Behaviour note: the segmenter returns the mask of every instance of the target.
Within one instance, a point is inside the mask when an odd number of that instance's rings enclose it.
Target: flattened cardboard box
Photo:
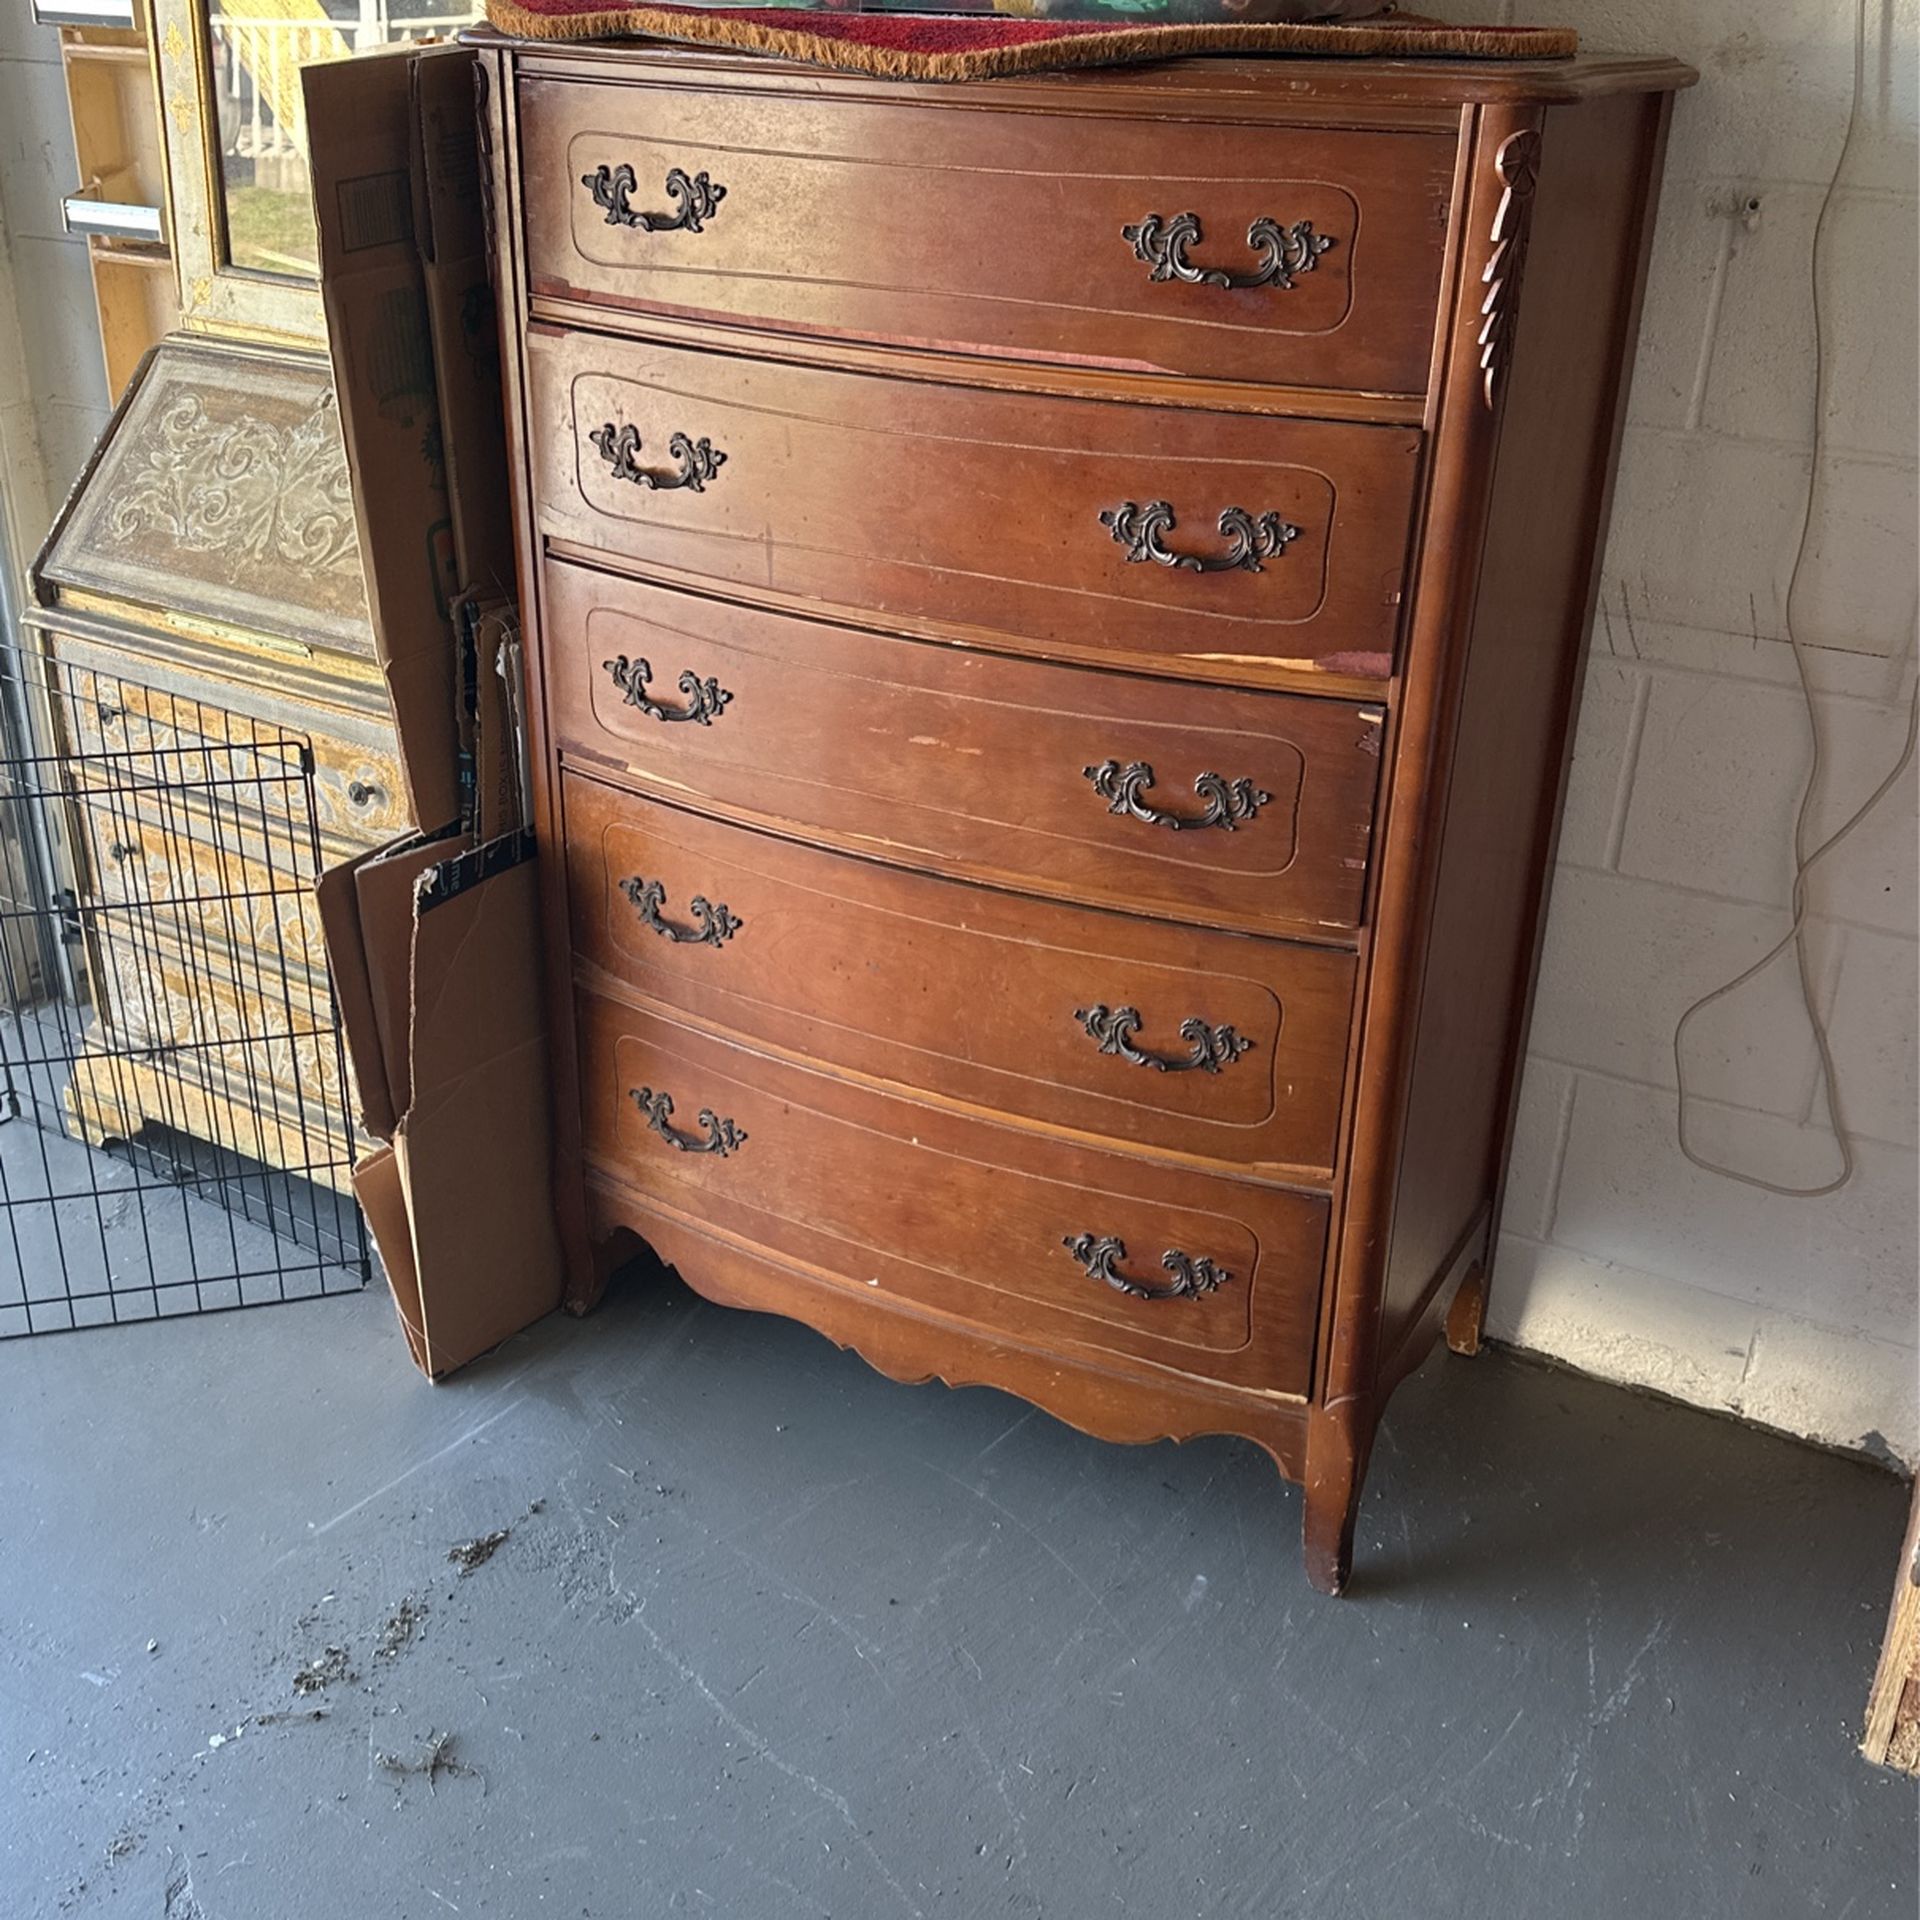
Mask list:
[[[402,840],[323,874],[316,892],[363,1124],[387,1143],[355,1167],[354,1186],[380,1251],[413,1359],[431,1378],[440,1378],[561,1304],[564,1268],[552,1206],[548,1063],[532,840],[524,831],[471,848],[456,831]]]
[[[305,71],[323,296],[378,654],[388,683],[415,818],[429,829],[327,872],[318,883],[319,907],[363,1126],[384,1144],[354,1170],[355,1189],[382,1256],[412,1356],[429,1377],[442,1377],[561,1303],[563,1265],[552,1209],[548,1075],[536,881],[527,811],[517,631],[507,599],[511,560],[497,337],[478,183],[471,56],[460,48],[387,51]]]
[[[497,334],[479,186],[471,54],[458,46],[390,49],[303,69],[323,300],[378,657],[389,689],[414,819],[434,829],[460,816],[454,602],[462,590],[510,591],[511,548]]]

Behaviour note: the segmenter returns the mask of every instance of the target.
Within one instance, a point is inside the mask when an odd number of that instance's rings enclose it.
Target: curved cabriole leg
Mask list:
[[[1355,1524],[1366,1460],[1366,1442],[1361,1438],[1349,1408],[1330,1411],[1315,1408],[1310,1412],[1303,1509],[1303,1551],[1308,1581],[1317,1592],[1337,1597],[1346,1587],[1351,1570]]]
[[[1450,1306],[1445,1325],[1445,1336],[1449,1349],[1456,1354],[1471,1356],[1478,1352],[1487,1294],[1486,1262],[1480,1261],[1471,1266],[1459,1287]]]

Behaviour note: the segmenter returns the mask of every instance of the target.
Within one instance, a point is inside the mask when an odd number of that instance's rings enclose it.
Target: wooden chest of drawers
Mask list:
[[[577,1307],[637,1237],[712,1299],[798,1316],[900,1378],[994,1383],[1113,1439],[1239,1433],[1304,1483],[1308,1574],[1330,1592],[1346,1580],[1359,1485],[1384,1397],[1437,1337],[1476,1344],[1563,774],[1672,93],[1692,76],[1673,64],[1586,59],[1537,67],[1230,61],[1054,80],[913,88],[689,52],[521,47],[478,40],[509,397],[558,1060],[557,1152]]]

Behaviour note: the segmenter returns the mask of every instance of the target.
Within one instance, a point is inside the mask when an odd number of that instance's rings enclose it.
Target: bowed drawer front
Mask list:
[[[550,702],[567,752],[750,818],[965,876],[1114,907],[1226,926],[1283,932],[1350,929],[1360,919],[1380,761],[1381,710],[1352,702],[1187,686],[899,641],[629,582],[558,562],[547,569]]]
[[[1032,396],[707,355],[536,327],[528,344],[542,529],[548,537],[749,594],[765,591],[855,617],[1071,657],[1254,680],[1291,665],[1381,678],[1394,658],[1420,444],[1417,431]]]
[[[582,1091],[588,1173],[628,1188],[648,1203],[744,1242],[767,1257],[866,1291],[977,1323],[1180,1365],[1294,1396],[1306,1392],[1327,1208],[1321,1196],[1235,1183],[1058,1142],[847,1084],[583,994],[580,1017],[591,1072]]]
[[[767,1047],[1020,1117],[1164,1151],[1323,1180],[1332,1167],[1355,969],[1350,952],[1205,933],[948,882],[738,829],[575,778],[565,788],[574,950],[606,982]]]
[[[540,297],[870,339],[1263,383],[1418,393],[1427,382],[1457,142],[1446,135],[1196,125],[1175,149],[1143,122],[868,102],[823,114],[815,103],[615,85],[579,87],[532,81],[520,93],[528,144],[524,191],[533,293]]]

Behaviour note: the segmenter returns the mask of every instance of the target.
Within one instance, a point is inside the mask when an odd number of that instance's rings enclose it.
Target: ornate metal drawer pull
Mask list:
[[[1222,269],[1201,269],[1187,260],[1186,249],[1202,240],[1201,220],[1191,211],[1164,220],[1156,213],[1147,214],[1138,224],[1122,227],[1122,237],[1131,244],[1137,258],[1151,267],[1150,279],[1155,282],[1177,281],[1228,289],[1254,289],[1270,286],[1283,291],[1294,288],[1294,275],[1313,271],[1318,259],[1335,244],[1333,238],[1316,234],[1309,220],[1285,226],[1271,217],[1256,218],[1247,229],[1247,244],[1262,259],[1252,273],[1234,274]]]
[[[726,1157],[739,1150],[750,1136],[730,1119],[716,1116],[710,1109],[702,1108],[698,1115],[699,1124],[706,1130],[704,1138],[694,1139],[674,1131],[669,1124],[675,1106],[669,1094],[642,1087],[630,1090],[630,1096],[646,1120],[649,1129],[679,1151],[693,1153],[711,1153]]]
[[[1108,812],[1176,830],[1218,826],[1232,832],[1240,822],[1253,819],[1261,806],[1268,804],[1273,797],[1244,777],[1230,782],[1216,772],[1203,772],[1194,780],[1193,791],[1207,804],[1198,815],[1183,815],[1149,805],[1141,795],[1154,784],[1154,773],[1149,763],[1133,762],[1123,768],[1112,758],[1082,770],[1097,792],[1108,801]]]
[[[1203,1071],[1215,1075],[1250,1051],[1253,1045],[1230,1025],[1211,1027],[1198,1015],[1183,1021],[1178,1031],[1192,1051],[1185,1057],[1170,1058],[1138,1048],[1133,1041],[1143,1022],[1139,1009],[1127,1005],[1112,1009],[1100,1004],[1075,1011],[1075,1016],[1103,1054],[1116,1056],[1130,1063],[1163,1072]]]
[[[723,903],[716,906],[703,896],[694,896],[688,905],[698,925],[694,927],[676,926],[663,918],[661,911],[665,901],[665,886],[660,880],[631,875],[618,883],[646,927],[676,943],[721,946],[742,928],[743,922]]]
[[[633,167],[625,162],[616,167],[600,166],[592,173],[581,175],[581,184],[589,190],[594,204],[604,210],[606,223],[651,232],[703,232],[705,220],[713,218],[727,188],[712,182],[705,170],[691,177],[679,167],[668,170],[664,190],[677,209],[672,214],[635,210],[628,199],[638,183]]]
[[[1152,1301],[1200,1298],[1221,1288],[1233,1278],[1231,1273],[1219,1267],[1206,1257],[1194,1258],[1177,1248],[1165,1251],[1160,1265],[1174,1277],[1169,1285],[1158,1285],[1132,1278],[1120,1272],[1117,1264],[1126,1258],[1126,1245],[1120,1238],[1084,1233],[1064,1238],[1062,1245],[1084,1267],[1087,1277],[1100,1280],[1130,1297]]]
[[[726,462],[727,454],[714,448],[709,438],[694,440],[682,432],[671,434],[667,450],[679,464],[673,473],[661,474],[639,467],[636,457],[644,444],[638,429],[630,424],[617,427],[610,421],[593,430],[588,437],[608,465],[614,477],[651,491],[685,489],[701,493]]]
[[[1126,548],[1129,563],[1149,562],[1187,571],[1206,573],[1234,570],[1265,571],[1261,562],[1283,555],[1302,530],[1271,512],[1256,517],[1239,506],[1228,507],[1218,516],[1218,530],[1231,541],[1226,554],[1209,556],[1174,553],[1163,544],[1162,535],[1172,532],[1177,520],[1171,504],[1161,499],[1143,507],[1131,500],[1098,515],[1116,542]]]
[[[690,669],[683,671],[677,682],[680,691],[688,697],[689,705],[684,708],[669,708],[654,701],[646,692],[652,678],[651,664],[643,657],[631,659],[623,654],[601,663],[623,695],[625,704],[664,722],[691,722],[709,727],[735,696],[713,677],[702,678]]]

